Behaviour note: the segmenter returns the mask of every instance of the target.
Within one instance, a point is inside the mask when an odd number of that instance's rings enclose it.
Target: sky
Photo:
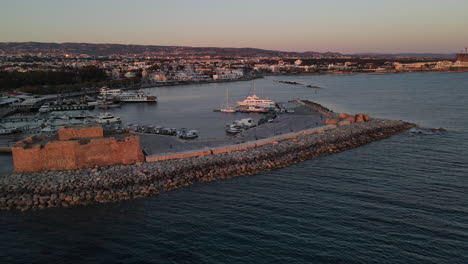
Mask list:
[[[22,42],[26,41],[108,43],[213,47],[246,47],[290,51],[332,51],[346,53],[374,52],[381,53],[402,53],[406,52],[431,53],[455,53],[468,46],[468,0],[286,0],[0,0],[0,42]]]

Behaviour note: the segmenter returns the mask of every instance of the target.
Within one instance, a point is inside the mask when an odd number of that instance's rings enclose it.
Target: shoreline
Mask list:
[[[209,84],[212,83],[221,83],[236,82],[249,81],[262,78],[265,76],[260,75],[256,75],[254,76],[250,76],[243,78],[236,79],[218,80],[193,81],[170,82],[166,83],[141,84],[141,87],[136,88],[130,87],[132,88],[121,88],[127,90],[153,88],[170,86],[189,85]]]
[[[349,72],[331,71],[319,72],[287,73],[271,73],[261,74],[260,76],[264,77],[273,76],[308,76],[331,75],[352,75],[359,74],[380,75],[393,74],[416,73],[464,73],[468,72],[468,69],[464,70],[460,70],[454,71],[447,70],[421,71],[396,71],[374,72]]]
[[[0,209],[12,209],[25,210],[39,208],[80,206],[88,204],[109,202],[154,196],[163,191],[168,191],[202,181],[209,181],[259,173],[289,166],[313,158],[354,148],[401,133],[417,125],[400,121],[374,119],[365,123],[355,123],[348,125],[335,127],[326,131],[298,134],[293,137],[281,139],[251,148],[218,153],[151,162],[147,162],[131,165],[119,165],[86,169],[62,171],[50,171],[35,173],[15,173],[0,177]]]

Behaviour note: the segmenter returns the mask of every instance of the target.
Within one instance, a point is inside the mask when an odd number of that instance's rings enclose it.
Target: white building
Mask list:
[[[126,72],[124,75],[124,77],[129,78],[135,77],[136,76],[135,72]]]
[[[213,79],[216,80],[232,80],[241,78],[244,75],[242,70],[224,70],[222,71],[218,71],[217,74],[213,75]]]
[[[162,82],[163,81],[167,81],[167,78],[165,74],[159,73],[153,73],[149,75],[149,79],[152,81],[157,81],[158,83],[158,81]]]

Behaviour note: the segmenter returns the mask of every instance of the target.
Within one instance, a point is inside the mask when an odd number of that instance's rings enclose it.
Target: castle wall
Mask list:
[[[22,144],[12,147],[14,167],[15,172],[34,172],[48,170],[64,170],[75,169],[98,166],[104,166],[118,164],[131,164],[144,161],[144,155],[140,148],[139,136],[129,136],[120,141],[113,137],[105,138],[93,138],[89,139],[56,141],[49,142],[44,145],[38,144],[33,144],[29,148]],[[95,134],[97,130],[85,130],[87,134]],[[77,136],[72,133],[68,133],[67,136]]]

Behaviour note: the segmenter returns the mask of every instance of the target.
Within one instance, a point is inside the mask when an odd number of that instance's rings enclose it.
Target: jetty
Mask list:
[[[139,198],[157,195],[158,193],[189,185],[201,181],[208,181],[258,173],[284,167],[323,155],[334,153],[357,147],[401,133],[414,127],[411,123],[373,118],[363,114],[353,115],[335,113],[318,104],[308,101],[299,101],[304,106],[323,118],[323,123],[309,128],[270,134],[272,129],[265,128],[264,134],[247,134],[240,138],[196,141],[189,143],[177,139],[162,148],[147,146],[149,150],[142,159],[136,147],[139,140],[145,148],[145,138],[153,135],[143,136],[136,134],[128,135],[133,140],[131,146],[135,154],[130,157],[138,162],[129,165],[130,156],[117,156],[123,161],[108,165],[112,161],[106,158],[106,165],[88,166],[101,162],[97,147],[93,152],[96,160],[90,163],[78,156],[74,157],[81,167],[68,170],[44,170],[32,172],[17,171],[9,175],[0,176],[0,209],[13,209],[26,210],[35,208],[66,207]],[[93,140],[67,130],[67,144],[82,151],[93,148]],[[103,143],[109,141],[120,146],[129,140],[99,139]],[[41,147],[33,147],[38,151],[48,149],[47,145]],[[90,129],[89,131],[101,135],[100,130]],[[74,140],[75,136],[80,136],[80,140]],[[307,118],[306,114],[300,118]],[[290,129],[287,125],[283,129]],[[46,158],[48,153],[43,153]]]

